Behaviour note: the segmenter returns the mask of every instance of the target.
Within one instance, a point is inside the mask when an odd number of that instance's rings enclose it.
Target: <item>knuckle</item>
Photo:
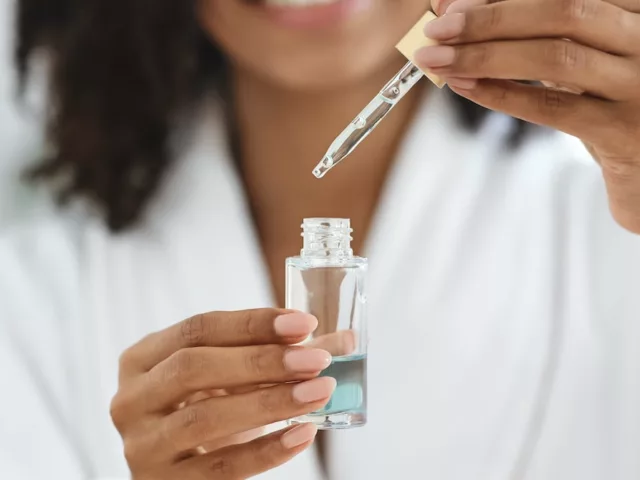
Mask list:
[[[183,321],[181,327],[181,334],[184,341],[187,346],[199,346],[203,344],[209,336],[210,330],[209,330],[211,322],[208,322],[204,314],[199,314]]]
[[[594,8],[594,3],[590,0],[558,0],[556,4],[559,11],[558,17],[562,22],[572,24],[577,22],[581,22],[593,12]]]
[[[468,11],[468,18],[467,22],[471,25],[471,29],[479,34],[501,27],[500,26],[503,22],[503,11],[501,5],[490,5],[492,6],[474,11]]]
[[[585,63],[584,51],[575,44],[575,43],[563,40],[554,40],[549,42],[544,55],[547,65],[556,72],[562,72],[578,68]]]
[[[209,411],[201,406],[202,405],[193,404],[182,409],[180,413],[180,419],[178,427],[192,436],[197,436],[199,431],[204,431],[210,423],[211,416]]]
[[[259,410],[270,415],[275,414],[283,403],[273,391],[272,393],[272,389],[267,388],[258,390],[258,398],[257,402]]]
[[[639,177],[640,179],[640,165],[633,161],[623,160],[624,161],[618,160],[610,161],[611,160],[604,162],[602,166],[606,177],[608,178],[610,182],[616,185],[627,185],[636,182]]]
[[[114,425],[119,432],[123,431],[127,422],[128,417],[127,413],[128,407],[128,403],[121,392],[118,392],[112,399],[110,403],[110,416]]]
[[[128,348],[121,353],[118,360],[119,370],[122,373],[126,373],[132,369],[135,362],[134,357],[133,348]]]
[[[237,324],[240,334],[244,337],[251,339],[255,339],[259,337],[261,320],[259,316],[255,315],[253,311],[244,311],[239,313],[239,317],[237,320]]]
[[[264,352],[260,351],[256,351],[248,354],[245,358],[246,362],[246,370],[260,377],[267,375],[269,369],[268,366],[269,363]]]
[[[540,99],[537,106],[540,112],[546,115],[552,115],[557,114],[566,108],[565,101],[562,93],[556,90],[548,88],[544,88],[541,93]]]
[[[222,456],[216,456],[211,458],[207,465],[209,473],[214,474],[213,478],[225,478],[234,479],[238,478],[234,473],[235,470],[233,464],[229,459]]]
[[[163,438],[169,442],[175,451],[183,451],[186,447],[191,448],[195,445],[200,445],[214,439],[218,439],[228,434],[230,426],[224,411],[220,411],[212,406],[209,402],[201,402],[186,406],[176,413],[176,417],[165,428],[163,434]]]
[[[506,89],[495,89],[493,101],[499,106],[508,105],[511,99],[510,91],[509,90],[505,88]]]
[[[462,60],[461,62],[465,67],[473,69],[481,69],[488,65],[491,59],[491,50],[486,44],[481,44],[465,49],[462,50]]]
[[[502,5],[497,4],[491,6],[488,10],[486,21],[485,28],[489,29],[493,29],[500,26],[503,20],[503,14]]]
[[[268,442],[263,442],[257,447],[253,453],[253,456],[258,464],[266,468],[275,466],[278,462],[278,456],[282,454],[282,450],[275,445],[279,445],[273,443],[275,442],[270,441]]]
[[[183,387],[187,389],[197,388],[196,381],[199,372],[203,370],[202,360],[193,352],[187,349],[183,349],[173,354],[168,363],[166,374],[165,382],[176,382]]]
[[[283,357],[282,349],[275,346],[266,346],[249,353],[246,357],[246,369],[253,374],[261,378],[269,377],[278,372],[278,366],[283,364],[282,355]]]

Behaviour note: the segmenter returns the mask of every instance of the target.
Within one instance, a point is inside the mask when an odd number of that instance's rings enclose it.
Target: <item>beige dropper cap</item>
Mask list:
[[[431,21],[438,17],[429,10],[399,42],[396,47],[406,58],[420,69],[438,88],[442,88],[447,83],[441,78],[426,70],[419,67],[416,63],[414,57],[414,53],[420,48],[437,44],[437,42],[426,37],[423,32],[424,26]]]

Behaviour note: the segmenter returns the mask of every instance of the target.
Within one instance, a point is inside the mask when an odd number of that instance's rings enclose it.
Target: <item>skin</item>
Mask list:
[[[535,123],[548,126],[580,138],[601,166],[608,192],[611,212],[620,225],[635,233],[640,233],[640,0],[457,0],[434,0],[434,10],[440,14],[448,13],[426,28],[425,33],[444,44],[418,52],[420,64],[442,75],[464,80],[451,82],[452,88],[457,93],[483,106]],[[541,81],[564,89],[534,87],[515,83],[512,79]]]
[[[309,172],[325,152],[327,145],[404,62],[392,46],[425,11],[424,0],[377,0],[367,12],[340,25],[312,31],[281,28],[242,0],[202,0],[199,15],[204,28],[233,61],[234,113],[240,137],[240,170],[277,299],[284,300],[283,258],[300,249],[299,231],[290,227],[311,216],[350,217],[357,235],[353,249],[360,251],[398,144],[412,118],[414,107],[426,92],[417,87],[343,165],[319,182]],[[310,425],[258,438],[263,426],[318,409],[327,402],[335,385],[330,378],[316,379],[333,350],[331,338],[306,347],[292,347],[317,327],[316,319],[271,309],[240,312],[215,312],[194,317],[151,335],[126,351],[120,361],[120,388],[112,403],[112,417],[124,440],[126,456],[134,479],[243,479],[281,465],[311,445],[317,431]],[[447,79],[453,91],[487,107],[570,133],[582,139],[602,166],[614,218],[631,231],[640,232],[640,20],[640,0],[504,0],[459,0],[448,15],[430,25],[427,33],[442,43],[418,53],[422,64]],[[556,88],[536,88],[508,82],[512,79],[542,80]],[[314,392],[312,401],[299,401],[292,380]],[[451,6],[451,0],[441,0],[432,6],[440,15]],[[290,363],[290,352],[307,352],[304,362]],[[289,333],[282,335],[282,316],[288,317]],[[558,90],[559,86],[586,93],[582,95]]]
[[[309,315],[272,309],[234,312],[213,312],[196,316],[145,338],[124,352],[120,362],[119,389],[111,404],[111,416],[124,441],[126,457],[134,479],[179,479],[190,480],[214,478],[223,480],[247,478],[284,463],[310,445],[317,433],[312,425],[298,426],[258,438],[263,426],[316,410],[327,403],[335,387],[335,381],[330,378],[314,378],[331,362],[329,353],[319,349],[290,346],[305,339],[317,327],[317,321]],[[308,355],[300,361],[302,350]]]
[[[350,217],[354,231],[358,232],[353,249],[360,251],[397,146],[424,90],[416,88],[351,156],[345,163],[320,182],[309,173],[335,137],[406,61],[394,48],[396,42],[423,14],[427,4],[424,0],[374,0],[372,7],[363,14],[334,26],[316,30],[285,28],[258,14],[252,5],[243,0],[209,0],[202,3],[201,22],[214,41],[234,60],[235,112],[239,124],[242,175],[274,287],[275,298],[284,301],[284,258],[300,250],[299,232],[290,225],[299,225],[301,219],[314,216]]]

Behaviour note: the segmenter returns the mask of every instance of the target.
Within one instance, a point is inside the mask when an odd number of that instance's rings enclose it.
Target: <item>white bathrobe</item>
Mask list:
[[[328,480],[639,480],[640,471],[640,237],[625,232],[611,219],[600,170],[576,141],[557,135],[535,135],[514,152],[503,145],[511,123],[497,114],[475,135],[460,128],[445,94],[433,92],[421,109],[402,147],[387,184],[365,251],[370,260],[369,424],[364,428],[332,434],[328,449]],[[219,117],[212,108],[205,116],[142,224],[132,232],[114,238],[97,219],[79,209],[57,212],[43,191],[4,196],[0,234],[0,480],[122,480],[129,478],[120,439],[109,419],[109,402],[117,388],[118,354],[145,335],[202,311],[272,306],[269,281],[242,188],[229,159]],[[286,465],[259,477],[267,480],[322,479],[313,448]],[[0,125],[3,152],[36,150],[30,129],[5,129]]]

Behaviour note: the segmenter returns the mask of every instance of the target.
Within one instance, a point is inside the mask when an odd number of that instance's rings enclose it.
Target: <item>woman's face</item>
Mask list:
[[[235,65],[285,88],[308,91],[331,89],[360,81],[380,69],[401,58],[394,47],[399,40],[428,9],[429,0],[201,0],[201,23]]]

